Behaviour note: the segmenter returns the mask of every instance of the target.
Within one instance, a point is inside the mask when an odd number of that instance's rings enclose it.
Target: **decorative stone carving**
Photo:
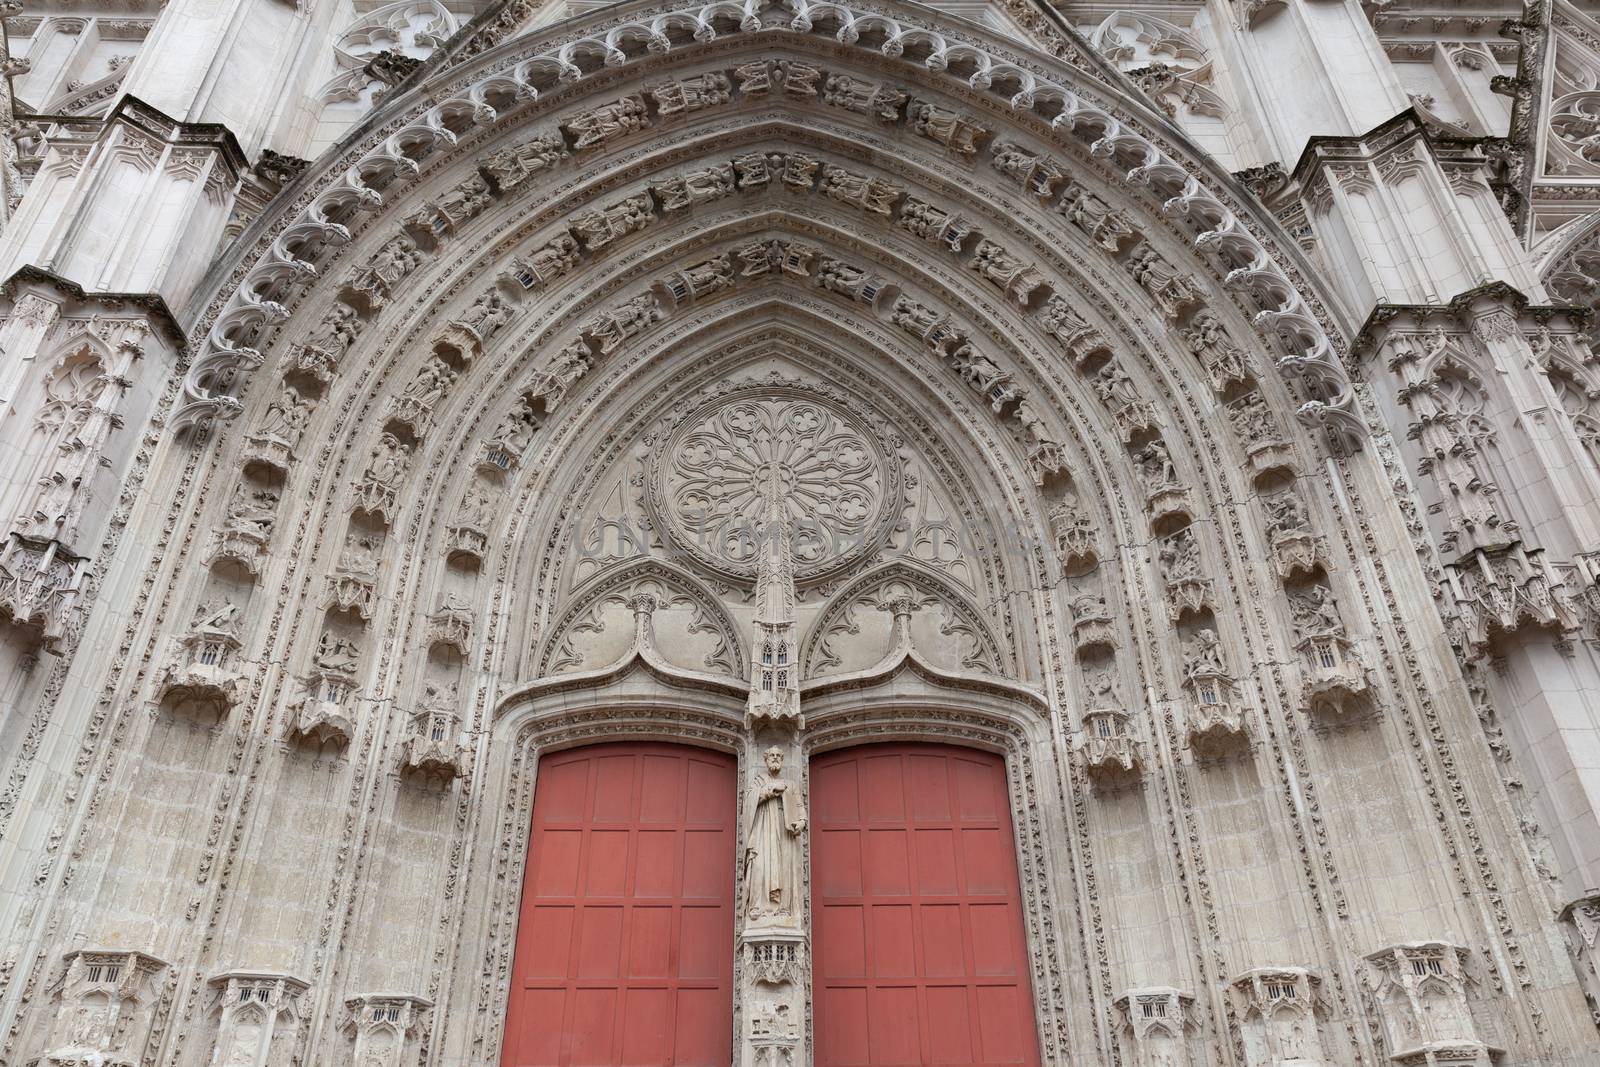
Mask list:
[[[470,755],[460,735],[460,717],[456,710],[456,694],[429,681],[424,688],[423,699],[411,717],[410,731],[400,744],[400,772],[425,780],[448,782],[464,773]]]
[[[156,698],[158,702],[210,707],[220,714],[236,704],[242,689],[242,680],[239,674],[238,606],[224,597],[205,602],[197,611],[188,635],[181,639],[177,659],[165,668],[157,681]]]
[[[1195,999],[1192,995],[1170,987],[1130,988],[1112,1002],[1128,1052],[1123,1061],[1139,1067],[1188,1067],[1191,1061],[1186,1046],[1187,1033],[1191,1025],[1188,1015]]]
[[[1277,419],[1261,393],[1252,392],[1231,403],[1224,409],[1229,422],[1244,448],[1252,470],[1258,475],[1293,466],[1293,451],[1285,438]]]
[[[7,617],[21,626],[33,628],[45,643],[54,643],[69,633],[77,621],[77,600],[88,561],[72,555],[58,542],[29,540],[13,533],[0,544],[0,617]]]
[[[1095,393],[1111,416],[1124,443],[1130,443],[1143,434],[1159,429],[1159,420],[1153,404],[1142,397],[1133,382],[1115,361],[1107,361],[1093,376],[1091,383]]]
[[[434,345],[442,352],[451,352],[464,361],[469,361],[482,352],[484,347],[496,332],[510,321],[515,312],[515,307],[498,292],[492,289],[477,298],[461,317],[451,321],[436,340]]]
[[[1203,575],[1199,543],[1191,524],[1162,540],[1157,556],[1167,593],[1169,615],[1174,622],[1180,621],[1187,615],[1211,610],[1213,597],[1213,583]]]
[[[1082,506],[1076,493],[1069,488],[1063,497],[1052,505],[1049,515],[1050,528],[1057,557],[1068,572],[1085,570],[1095,565],[1099,557],[1098,540],[1094,522]]]
[[[907,296],[899,296],[896,301],[891,312],[891,321],[906,332],[922,341],[935,351],[943,353],[947,351],[948,347],[961,339],[961,333],[950,324],[947,315]]]
[[[1470,656],[1483,655],[1494,636],[1513,633],[1525,627],[1547,627],[1560,634],[1570,634],[1580,628],[1579,614],[1540,550],[1530,550],[1520,543],[1500,552],[1472,551],[1446,566],[1444,572],[1447,588],[1457,614],[1453,637]]]
[[[907,121],[912,131],[946,147],[957,154],[970,157],[977,153],[980,142],[989,136],[989,131],[957,113],[923,100],[912,99],[906,110]]]
[[[279,397],[270,404],[256,428],[247,436],[244,458],[246,464],[259,463],[286,474],[294,460],[294,450],[297,446],[311,415],[313,403],[292,386],[285,384]],[[351,315],[355,314],[346,305],[335,304]]]
[[[1317,1017],[1319,978],[1303,967],[1269,967],[1251,970],[1232,979],[1228,987],[1229,999],[1239,1020],[1245,1061],[1248,1067],[1280,1067],[1291,1064],[1301,1067],[1322,1067],[1326,1062]]]
[[[798,599],[794,583],[793,534],[789,516],[791,486],[784,482],[780,468],[776,464],[766,467],[767,483],[762,489],[766,511],[765,520],[758,533],[760,539],[751,650],[751,685],[746,707],[746,724],[751,730],[766,724],[799,730],[805,728],[799,702],[801,670],[796,613]]]
[[[950,213],[914,196],[908,196],[902,204],[896,220],[896,224],[920,238],[934,244],[941,244],[957,254],[961,253],[965,240],[973,231],[971,224],[960,215]]]
[[[581,113],[562,127],[573,140],[573,150],[582,150],[598,145],[603,145],[650,126],[647,105],[641,95],[633,94]]]
[[[1586,998],[1600,995],[1600,890],[1593,890],[1568,903],[1560,913],[1570,953],[1584,985]]]
[[[1034,196],[1047,200],[1054,196],[1056,189],[1066,178],[1066,172],[1057,162],[1046,156],[1036,154],[1010,142],[996,141],[990,150],[994,167]]]
[[[577,266],[580,256],[578,244],[570,234],[562,233],[529,254],[514,261],[511,277],[525,290],[541,290],[568,273]]]
[[[806,943],[801,936],[769,935],[743,939],[744,970],[747,977],[755,983],[769,985],[789,984],[798,986],[805,981],[807,961]]]
[[[376,312],[386,304],[396,285],[419,267],[427,258],[410,235],[402,233],[388,240],[366,265],[353,271],[347,284],[352,291],[364,300],[369,310]],[[308,337],[307,348],[318,347],[335,363],[355,332],[354,317],[348,319],[351,336],[344,336],[341,343],[320,343]],[[330,317],[346,318],[337,303],[330,311]],[[340,331],[334,326],[335,336]]]
[[[821,69],[809,63],[788,59],[777,62],[778,78],[786,95],[799,98],[808,98],[817,96],[819,83],[823,73]]]
[[[1004,659],[998,643],[981,613],[957,587],[917,566],[897,562],[857,578],[833,596],[826,610],[812,627],[803,658],[808,677],[868,670],[904,649],[916,652],[928,663],[948,671],[1000,675]]]
[[[794,1067],[796,1049],[800,1039],[799,1024],[787,1003],[762,1003],[755,1006],[750,1023],[749,1042],[753,1052],[751,1067]]]
[[[1179,337],[1205,369],[1214,390],[1220,394],[1226,394],[1229,390],[1254,383],[1254,373],[1248,356],[1231,338],[1215,313],[1207,308],[1200,308],[1191,318],[1187,326],[1179,331]]]
[[[480,214],[493,198],[488,182],[481,176],[473,174],[436,201],[429,202],[406,218],[406,224],[426,231],[436,237],[451,233]]]
[[[801,916],[798,896],[804,881],[801,876],[803,839],[807,821],[805,805],[796,782],[783,774],[784,750],[774,745],[762,752],[763,771],[757,774],[747,791],[743,913],[747,929],[798,926]]]
[[[828,77],[823,90],[823,101],[829,105],[872,117],[881,123],[896,123],[900,121],[902,108],[909,99],[905,93],[883,84],[865,81],[846,74],[833,74]]]
[[[544,414],[543,401],[530,392],[524,392],[516,400],[485,441],[482,468],[489,470],[505,471],[517,466],[543,421]],[[569,345],[558,358],[570,350],[588,355],[589,351],[587,343],[579,339]],[[536,387],[542,383],[536,381],[532,384]]]
[[[751,679],[735,627],[721,603],[697,581],[674,568],[652,560],[635,558],[643,554],[627,530],[614,531],[622,542],[622,552],[610,562],[619,564],[587,586],[567,605],[554,623],[540,658],[540,674],[599,669],[631,655],[647,641],[655,655],[689,671]]]
[[[662,118],[691,113],[729,102],[731,98],[731,86],[726,76],[718,72],[712,72],[660,84],[648,90]]]
[[[353,533],[343,548],[330,581],[331,605],[338,610],[356,612],[362,619],[371,619],[374,610],[376,580],[384,538],[373,534]]]
[[[779,173],[782,184],[796,190],[811,190],[815,185],[821,162],[818,158],[802,153],[789,153],[780,157],[769,157],[782,163]],[[848,192],[854,188],[857,176],[839,169],[840,181],[829,195],[852,202],[848,196],[835,195]],[[882,184],[873,179],[863,179],[866,183],[862,188],[862,195],[866,196],[880,190]],[[888,214],[890,209],[886,204],[879,213]],[[876,202],[870,200],[859,205],[867,208],[869,202]],[[745,183],[741,175],[741,186]],[[739,161],[735,160],[736,167]]]
[[[1011,374],[1003,370],[992,360],[969,343],[962,342],[949,353],[957,374],[969,387],[989,401],[992,410],[998,413],[1019,398],[1020,392]]]
[[[457,371],[436,354],[425,362],[404,390],[390,399],[385,414],[387,421],[407,426],[418,437],[424,436],[431,427],[433,410],[457,379]]]
[[[852,172],[833,164],[828,164],[822,168],[821,192],[832,199],[855,206],[869,213],[888,217],[892,215],[894,203],[906,192],[903,187],[876,176]]]
[[[1339,719],[1363,710],[1370,704],[1366,669],[1355,654],[1353,647],[1347,638],[1333,597],[1323,585],[1313,585],[1307,592],[1291,598],[1298,646],[1307,666],[1305,699],[1308,712]]]
[[[1139,243],[1124,262],[1124,266],[1134,280],[1149,294],[1166,317],[1173,320],[1178,319],[1189,306],[1203,301],[1203,295],[1190,276],[1182,273],[1147,243]]]
[[[1189,746],[1202,755],[1216,754],[1248,741],[1243,707],[1238,703],[1235,685],[1225,662],[1221,641],[1214,628],[1199,628],[1183,648],[1183,670]]]
[[[1292,489],[1262,500],[1268,518],[1266,531],[1274,566],[1280,578],[1286,580],[1311,575],[1328,564],[1326,539],[1310,531],[1308,513],[1297,492]]]
[[[464,558],[481,564],[487,552],[490,526],[493,518],[493,492],[482,478],[469,479],[461,500],[446,527],[446,558],[455,559]]]
[[[153,956],[128,950],[80,949],[66,954],[63,975],[49,991],[57,1006],[41,1063],[50,1067],[138,1067],[145,1062],[144,1052],[158,1009],[161,977],[169,965]]]
[[[610,356],[620,349],[626,341],[664,318],[665,314],[653,293],[643,293],[629,299],[590,320],[584,327],[584,333],[594,339],[598,347],[598,355],[602,357]]]
[[[562,347],[544,368],[532,376],[522,391],[523,395],[546,414],[555,411],[569,392],[591,370],[595,355],[585,340],[575,339]],[[518,453],[526,442],[507,438],[497,434],[495,440],[507,440],[508,444],[514,444]],[[535,417],[531,429],[538,429],[539,422]]]
[[[471,607],[452,592],[447,594],[436,611],[428,616],[426,642],[430,648],[442,645],[453,649],[458,653],[464,655],[469,651],[474,615]]]
[[[650,193],[644,192],[596,209],[577,214],[571,219],[570,226],[589,252],[598,250],[627,235],[643,230],[655,221],[654,206]]]
[[[384,431],[376,444],[366,469],[352,489],[353,508],[378,516],[386,523],[392,522],[399,485],[409,469],[413,454],[413,446],[406,444],[393,434]]]
[[[765,396],[737,397],[703,409],[681,426],[655,458],[654,498],[669,533],[689,554],[725,573],[754,577],[768,481],[776,476],[783,487],[794,532],[792,547],[797,580],[863,555],[882,538],[890,509],[898,509],[898,472],[875,437],[851,414],[816,397],[762,391]]]
[[[1118,254],[1126,240],[1136,235],[1136,229],[1124,211],[1114,209],[1103,200],[1077,183],[1069,183],[1056,209],[1070,222],[1090,238],[1094,244],[1112,254]],[[1143,269],[1160,269],[1136,267],[1133,259],[1139,259],[1142,253],[1155,254],[1148,246],[1142,246],[1127,266],[1141,284],[1146,284],[1139,272]],[[1171,293],[1171,298],[1179,299],[1183,292],[1181,287]],[[1169,310],[1168,314],[1171,318],[1174,313]],[[1163,260],[1159,266],[1166,267]]]
[[[1060,295],[1052,295],[1047,298],[1040,316],[1040,322],[1045,331],[1058,341],[1079,369],[1083,369],[1095,355],[1109,352],[1109,345],[1102,333],[1090,324]]]
[[[994,241],[983,239],[978,242],[967,265],[997,287],[1020,306],[1027,307],[1036,290],[1047,285],[1045,277],[1038,269],[1022,261]]]
[[[675,307],[685,306],[714,293],[731,288],[735,283],[734,269],[729,253],[723,254],[671,273],[659,286]]]
[[[344,1001],[344,1013],[339,1028],[349,1045],[348,1063],[362,1067],[402,1067],[414,1058],[421,1036],[431,1020],[432,1002],[426,998],[402,994],[375,993],[349,997]]]
[[[354,702],[356,685],[355,666],[357,655],[353,644],[324,631],[315,669],[303,682],[303,692],[293,706],[293,715],[289,724],[289,735],[317,746],[332,743],[341,748],[348,744],[356,731],[351,709]]]
[[[1131,718],[1119,710],[1093,710],[1084,715],[1080,751],[1086,770],[1097,783],[1116,784],[1142,775],[1144,759],[1143,746],[1132,734]]]
[[[814,278],[821,288],[841,294],[854,301],[867,305],[875,310],[878,301],[888,288],[888,282],[881,276],[867,272],[861,268],[830,258],[824,258],[818,263]]]
[[[728,196],[736,191],[734,165],[723,163],[650,183],[649,189],[663,212],[672,213]]]
[[[1166,443],[1158,437],[1149,441],[1134,453],[1135,468],[1145,494],[1147,511],[1154,526],[1181,516],[1186,517],[1192,513],[1187,489],[1179,480]]]
[[[1108,650],[1116,645],[1116,633],[1109,608],[1104,597],[1097,594],[1084,594],[1075,598],[1071,603],[1072,631],[1075,650],[1080,657],[1103,650]]]
[[[818,252],[812,247],[791,241],[773,240],[750,242],[735,251],[740,263],[739,274],[741,278],[748,278],[779,274],[798,278],[809,277],[811,273],[811,264]]]
[[[1396,1063],[1446,1067],[1489,1067],[1500,1050],[1484,1043],[1479,1037],[1467,995],[1469,979],[1465,967],[1468,949],[1442,941],[1421,941],[1389,946],[1365,956],[1367,983],[1378,1006],[1385,1031],[1390,1059]]]
[[[502,192],[511,192],[535,174],[556,164],[568,155],[564,140],[557,132],[545,132],[519,144],[496,151],[486,161],[484,168]]]
[[[274,972],[231,971],[214,977],[207,983],[213,993],[209,1012],[217,1017],[217,1034],[211,1062],[222,1067],[299,1067],[311,1005],[305,996],[309,985],[300,979]]]
[[[209,565],[222,558],[237,562],[253,575],[258,575],[272,531],[280,496],[277,491],[267,488],[253,488],[242,482],[234,486],[223,524],[214,531],[205,555],[205,562]]]

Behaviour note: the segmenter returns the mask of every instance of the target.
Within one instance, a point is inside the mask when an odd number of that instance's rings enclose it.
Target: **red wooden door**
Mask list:
[[[866,746],[818,757],[811,763],[813,975],[817,1067],[1038,1064],[1039,1058],[1003,761],[986,753],[940,745]]]
[[[736,775],[733,757],[686,747],[647,744],[598,746],[550,755],[540,760],[502,1063],[506,1067],[667,1067],[727,1067],[731,1060],[732,969]]]

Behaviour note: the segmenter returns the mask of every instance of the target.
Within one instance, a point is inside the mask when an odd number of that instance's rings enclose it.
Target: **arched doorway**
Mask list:
[[[868,745],[819,756],[811,764],[813,996],[817,1067],[856,1065],[1037,1064],[1039,1060],[1004,762],[996,755],[949,745]]]
[[[551,754],[540,760],[502,1063],[504,1067],[564,1067],[570,1065],[726,1067],[731,1057],[732,970],[736,773],[734,757],[689,747],[657,744],[607,744]]]

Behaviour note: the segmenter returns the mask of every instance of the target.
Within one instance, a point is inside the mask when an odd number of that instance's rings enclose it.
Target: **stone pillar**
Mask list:
[[[1492,284],[1441,305],[1381,305],[1355,346],[1367,360],[1367,375],[1386,423],[1405,435],[1401,445],[1441,564],[1438,600],[1449,626],[1451,649],[1439,651],[1476,671],[1499,720],[1517,771],[1502,770],[1508,786],[1527,786],[1535,818],[1520,816],[1537,854],[1541,830],[1554,846],[1553,870],[1569,897],[1600,880],[1600,774],[1588,756],[1600,731],[1600,661],[1590,643],[1574,641],[1600,603],[1592,554],[1598,536],[1591,502],[1600,498],[1600,469],[1562,397],[1584,399],[1595,389],[1594,372],[1581,357],[1581,321],[1559,308],[1534,306],[1507,286]]]
[[[744,847],[739,908],[739,999],[742,1015],[739,1058],[740,1067],[801,1067],[807,1062],[805,1013],[810,959],[803,872],[808,844],[807,805],[797,768],[803,755],[795,732],[778,727],[751,732],[743,763],[749,770],[743,810]]]

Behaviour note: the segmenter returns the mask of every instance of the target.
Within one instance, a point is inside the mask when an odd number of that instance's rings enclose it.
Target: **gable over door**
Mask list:
[[[736,771],[733,757],[679,745],[629,744],[596,746],[549,755],[540,760],[502,1067],[727,1067],[731,1060],[732,970]]]
[[[1016,864],[1003,761],[987,753],[940,745],[861,747],[817,757],[811,764],[813,976],[817,1067],[913,1065],[917,1067],[996,1067],[1039,1062]]]

